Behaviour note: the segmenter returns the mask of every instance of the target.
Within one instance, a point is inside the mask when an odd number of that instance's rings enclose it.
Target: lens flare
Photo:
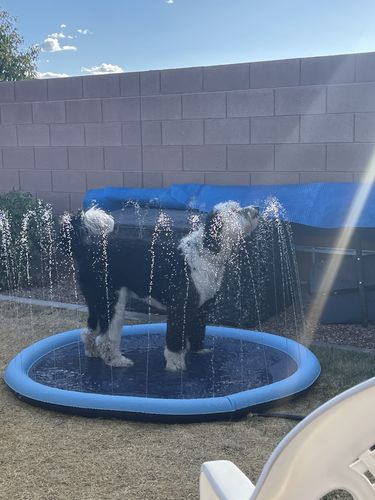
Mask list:
[[[357,227],[359,220],[372,188],[374,184],[375,174],[375,155],[373,155],[358,185],[356,193],[350,206],[342,228],[333,246],[338,249],[347,249]],[[316,294],[316,297],[312,303],[306,316],[306,322],[307,326],[305,335],[309,335],[311,337],[321,318],[324,309],[328,300],[330,291],[342,262],[344,254],[344,251],[341,255],[331,254],[326,265],[326,269]],[[306,338],[305,343],[311,343],[312,338]]]

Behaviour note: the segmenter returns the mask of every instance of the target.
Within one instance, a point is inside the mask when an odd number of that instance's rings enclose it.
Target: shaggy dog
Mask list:
[[[115,222],[111,215],[98,208],[92,208],[71,219],[67,218],[63,221],[64,233],[70,235],[71,249],[77,263],[79,284],[87,303],[89,312],[87,326],[82,335],[86,356],[101,357],[107,365],[117,367],[129,367],[134,363],[120,352],[121,331],[127,299],[134,297],[146,300],[149,305],[160,304],[167,310],[166,346],[164,352],[167,371],[185,370],[185,351],[204,352],[203,343],[208,314],[215,297],[221,288],[225,267],[235,247],[257,227],[259,208],[250,206],[243,208],[236,202],[230,201],[216,205],[204,222],[178,241],[168,226],[167,217],[162,211],[152,241],[140,239],[121,238],[115,234]],[[163,235],[163,223],[166,228]]]

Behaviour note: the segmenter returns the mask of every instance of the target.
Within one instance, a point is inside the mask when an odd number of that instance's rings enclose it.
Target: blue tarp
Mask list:
[[[285,209],[286,218],[291,222],[320,228],[359,227],[369,228],[375,227],[375,185],[366,185],[354,183],[311,183],[313,184],[287,185],[234,186],[224,186],[197,184],[185,184],[173,185],[167,188],[121,188],[109,187],[87,191],[84,201],[84,209],[96,205],[106,210],[111,211],[121,209],[126,201],[136,201],[140,204],[169,209],[196,209],[207,212],[211,210],[217,203],[228,200],[238,201],[242,206],[251,205],[256,205],[263,209],[270,197],[276,197]],[[364,200],[359,216],[348,219],[350,209],[357,203],[361,204],[361,200]]]

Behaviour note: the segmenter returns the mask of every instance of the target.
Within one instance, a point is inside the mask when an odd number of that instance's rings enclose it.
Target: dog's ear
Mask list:
[[[204,231],[203,238],[203,247],[209,250],[214,253],[219,253],[221,249],[222,241],[223,220],[218,212],[210,212],[206,218]]]

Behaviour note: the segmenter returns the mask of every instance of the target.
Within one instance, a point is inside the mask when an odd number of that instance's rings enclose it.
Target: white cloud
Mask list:
[[[65,34],[61,32],[57,33],[53,33],[48,35],[48,38],[54,38],[61,39],[65,38]]]
[[[58,38],[57,38],[53,36],[48,36],[44,41],[41,45],[40,43],[41,52],[51,52],[72,51],[77,51],[77,47],[69,45],[65,45],[61,46]]]
[[[69,75],[67,74],[62,73],[46,72],[38,72],[37,74],[37,78],[41,79],[50,78],[60,78],[69,77]]]
[[[89,29],[85,29],[79,28],[81,29],[77,29],[77,32],[83,35],[92,34],[93,34]]]
[[[68,35],[67,36],[68,39],[72,39],[77,38],[76,36]]]
[[[174,0],[166,0],[165,3],[170,4],[174,4]]]
[[[61,23],[60,28],[65,28],[68,26],[66,24],[62,24]]]
[[[90,74],[95,75],[113,73],[121,73],[125,71],[120,67],[121,66],[106,63],[102,63],[102,64],[90,68],[82,67],[81,68],[81,72]]]

